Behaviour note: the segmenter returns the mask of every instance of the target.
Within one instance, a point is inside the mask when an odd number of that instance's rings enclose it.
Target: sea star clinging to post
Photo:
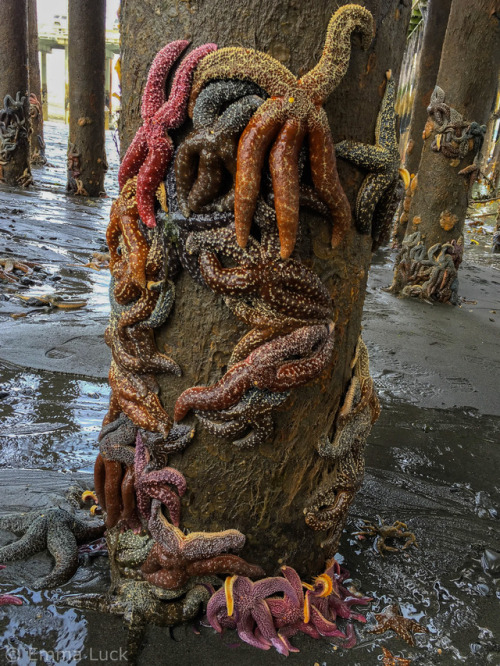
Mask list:
[[[401,175],[407,188],[410,181],[409,173],[400,167],[400,156],[396,131],[396,117],[394,109],[395,93],[395,83],[390,69],[386,73],[387,83],[376,125],[375,136],[376,141],[374,146],[352,141],[343,141],[336,145],[337,156],[347,159],[357,165],[370,171],[363,182],[357,196],[356,209],[356,225],[359,232],[365,234],[371,233],[376,247],[385,241],[390,228],[394,211],[394,202],[397,197],[399,179]]]
[[[137,204],[140,216],[145,225],[149,227],[156,226],[154,207],[154,195],[164,176],[174,151],[173,142],[166,132],[180,126],[184,120],[193,72],[201,59],[218,47],[214,44],[206,44],[195,49],[182,61],[174,78],[169,99],[165,102],[165,80],[173,64],[189,44],[187,40],[178,40],[167,45],[158,53],[152,64],[144,93],[141,112],[144,123],[135,136],[121,164],[118,178],[121,189],[129,179],[137,174]]]
[[[351,48],[350,37],[353,31],[358,30],[362,33],[364,47],[368,46],[374,34],[373,17],[368,10],[358,5],[350,4],[338,9],[330,20],[323,52],[319,63],[299,80],[282,64],[270,56],[254,50],[241,48],[225,48],[207,56],[197,69],[190,101],[190,115],[193,110],[195,101],[203,86],[211,80],[225,78],[250,80],[257,84],[270,96],[255,113],[241,136],[238,148],[235,190],[235,219],[238,242],[242,247],[246,246],[260,188],[261,172],[269,146],[273,143],[269,159],[273,184],[282,258],[288,258],[294,250],[299,220],[299,192],[298,157],[303,141],[308,137],[312,180],[318,193],[328,206],[335,222],[332,237],[332,247],[338,246],[351,222],[350,207],[339,180],[336,168],[335,151],[327,117],[322,105],[338,84],[347,70]]]

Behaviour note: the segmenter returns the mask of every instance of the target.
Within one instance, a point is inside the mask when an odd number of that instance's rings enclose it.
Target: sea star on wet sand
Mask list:
[[[46,510],[33,511],[27,513],[13,514],[0,518],[0,528],[24,535],[16,541],[0,548],[0,561],[11,561],[25,558],[48,549],[55,561],[55,565],[50,574],[35,580],[30,586],[34,589],[39,589],[58,586],[67,582],[74,574],[78,566],[78,543],[93,540],[103,535],[105,529],[103,523],[92,523],[83,521],[67,511],[59,508],[53,508]]]
[[[128,179],[137,175],[137,204],[140,216],[146,226],[153,228],[156,224],[154,205],[154,195],[164,176],[172,157],[174,149],[172,141],[167,132],[178,127],[184,122],[193,73],[200,60],[218,47],[214,44],[206,44],[197,48],[184,58],[175,75],[169,98],[165,102],[165,80],[172,66],[189,44],[187,40],[179,40],[168,44],[158,53],[152,63],[143,97],[141,112],[144,123],[135,136],[121,164],[118,177],[120,189],[124,186]]]
[[[398,604],[392,604],[383,609],[381,614],[375,614],[377,624],[374,628],[370,630],[370,633],[379,634],[392,630],[401,638],[411,646],[415,646],[415,640],[413,634],[418,633],[428,633],[428,629],[414,620],[407,618],[402,615]]]

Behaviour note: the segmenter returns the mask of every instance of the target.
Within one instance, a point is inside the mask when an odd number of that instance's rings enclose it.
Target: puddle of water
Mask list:
[[[32,468],[62,471],[92,471],[96,453],[96,440],[109,400],[110,391],[107,382],[90,381],[64,374],[44,372],[27,372],[21,369],[11,369],[0,364],[0,394],[7,393],[0,401],[0,421],[3,425],[0,435],[1,467]]]

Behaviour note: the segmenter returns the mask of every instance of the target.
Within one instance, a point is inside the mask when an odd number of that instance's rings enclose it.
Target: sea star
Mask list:
[[[216,93],[220,95],[220,85],[234,86],[233,94],[238,95],[219,117],[214,119],[211,124],[199,124],[199,115],[195,113],[193,118],[194,130],[182,143],[175,158],[175,168],[178,198],[181,210],[185,217],[189,217],[191,211],[199,212],[205,204],[211,203],[220,192],[225,169],[234,178],[236,171],[236,155],[239,136],[253,114],[264,100],[256,95],[248,94],[242,97],[237,86],[255,88],[250,83],[234,82],[216,82]],[[234,198],[234,191],[224,196],[218,207],[222,210],[227,208]],[[206,111],[203,115],[204,122],[208,117]],[[210,85],[204,92],[210,91]]]
[[[154,205],[154,195],[164,176],[172,157],[174,149],[172,141],[167,132],[180,126],[184,121],[193,72],[201,59],[218,47],[214,44],[206,44],[195,49],[180,63],[174,78],[169,98],[165,102],[165,81],[171,67],[188,45],[189,41],[179,40],[166,45],[157,55],[152,63],[143,97],[141,112],[143,124],[136,134],[121,164],[118,177],[120,189],[124,186],[128,179],[137,175],[137,204],[140,216],[146,226],[153,228],[156,224]]]
[[[316,531],[333,530],[329,540],[321,545],[329,547],[330,552],[334,552],[335,545],[337,545],[346,520],[349,507],[360,488],[364,477],[365,464],[364,455],[365,441],[357,441],[343,456],[338,463],[333,487],[322,487],[317,490],[309,506],[304,511],[306,524]]]
[[[370,172],[364,180],[358,193],[356,204],[356,227],[361,234],[371,234],[377,246],[386,241],[391,225],[394,212],[394,196],[398,190],[400,175],[405,181],[405,189],[409,184],[409,173],[400,167],[400,156],[396,128],[396,116],[394,108],[395,96],[395,83],[390,69],[386,73],[386,88],[377,120],[374,146],[352,141],[343,141],[336,145],[337,156],[348,160]]]
[[[359,605],[368,605],[373,599],[365,597],[356,591],[345,587],[344,583],[350,576],[349,572],[340,566],[336,560],[333,558],[327,562],[327,570],[315,578],[312,585],[302,583],[307,589],[304,606],[306,621],[311,615],[313,606],[332,623],[338,617],[348,620],[354,620],[366,624],[366,619],[362,614],[353,612],[352,607]],[[356,639],[352,624],[348,623],[346,630],[347,641],[342,647],[353,647]]]
[[[35,580],[30,586],[34,589],[39,589],[58,586],[67,582],[74,574],[78,566],[78,548],[77,544],[100,537],[104,531],[104,525],[100,523],[86,523],[64,509],[52,508],[47,510],[18,514],[13,514],[0,518],[0,528],[24,535],[18,540],[0,548],[0,560],[9,561],[26,558],[37,553],[48,549],[55,561],[55,565],[50,574]]]
[[[378,624],[374,628],[370,630],[370,633],[379,634],[392,630],[401,638],[407,642],[410,646],[415,646],[415,640],[413,634],[418,633],[428,633],[428,629],[424,626],[411,619],[403,617],[398,604],[391,604],[384,609],[382,613],[374,615]]]
[[[227,550],[240,550],[245,542],[245,536],[234,528],[219,532],[193,532],[186,535],[178,528],[166,520],[161,510],[161,503],[156,499],[152,499],[151,516],[148,526],[155,543],[147,559],[141,568],[145,579],[153,584],[166,589],[176,589],[182,586],[193,576],[224,573],[258,577],[266,575],[260,566],[250,564],[236,555],[227,554]]]
[[[201,605],[208,600],[210,593],[206,584],[193,580],[173,597],[165,600],[163,596],[164,591],[144,581],[127,580],[120,583],[112,595],[106,594],[86,594],[62,599],[57,603],[70,607],[110,613],[114,615],[123,616],[124,623],[127,629],[127,659],[129,663],[135,663],[144,635],[147,625],[153,625],[164,627],[170,627],[195,618],[199,612]]]
[[[375,536],[374,545],[379,554],[383,557],[384,551],[395,552],[399,552],[406,549],[412,545],[418,548],[418,544],[414,533],[408,530],[407,524],[400,521],[396,521],[391,525],[387,525],[384,520],[377,516],[378,520],[378,526],[363,519],[363,529],[357,532],[353,533],[353,536]],[[385,543],[386,539],[405,539],[404,545],[400,548],[394,546],[390,546]]]
[[[227,578],[224,586],[212,596],[207,606],[207,617],[212,627],[220,633],[222,629],[221,623],[235,627],[240,638],[247,643],[255,647],[266,650],[273,645],[280,654],[288,655],[290,643],[276,632],[270,609],[265,598],[282,591],[294,603],[298,603],[297,592],[287,579],[278,577],[265,578],[254,583],[247,578],[240,575]]]
[[[282,336],[261,345],[244,360],[230,368],[219,382],[209,387],[193,387],[183,392],[177,400],[174,411],[174,417],[177,422],[183,419],[191,409],[212,410],[226,409],[237,403],[245,392],[254,387],[279,392],[304,384],[318,376],[330,361],[333,348],[334,332],[334,324],[318,325],[302,327],[287,335]]]
[[[120,272],[121,281],[125,283],[126,289],[124,293],[115,286],[114,293],[118,303],[125,304],[137,297],[146,285],[145,266],[149,251],[149,245],[139,220],[139,213],[136,200],[137,178],[131,178],[124,184],[118,197],[112,204],[109,223],[106,234],[106,239],[110,254],[110,271],[113,275],[119,266],[124,265]]]
[[[241,48],[226,48],[208,56],[200,65],[195,75],[190,101],[190,114],[202,86],[214,79],[239,79],[252,80],[270,96],[253,116],[241,137],[238,148],[235,194],[235,220],[238,241],[242,247],[246,246],[260,188],[261,172],[269,146],[274,141],[269,158],[281,244],[281,256],[286,259],[293,252],[299,221],[298,154],[307,135],[312,179],[318,193],[328,206],[335,223],[331,245],[338,246],[351,223],[351,213],[348,201],[340,183],[336,169],[335,150],[326,114],[322,105],[341,80],[347,70],[351,48],[350,35],[355,30],[361,31],[365,48],[371,42],[374,31],[373,17],[368,10],[358,5],[351,4],[339,8],[329,22],[323,53],[319,63],[299,80],[282,64],[270,56],[254,50]]]
[[[152,499],[157,499],[167,507],[171,521],[175,526],[179,526],[180,514],[180,499],[185,493],[187,486],[184,476],[178,471],[170,467],[165,467],[161,469],[150,469],[150,457],[149,452],[145,446],[140,432],[137,432],[135,451],[135,489],[139,513],[147,522],[151,515],[150,505]],[[177,492],[173,491],[167,484],[175,486]]]
[[[113,399],[119,406],[120,410],[128,416],[134,423],[140,427],[153,432],[160,432],[166,438],[172,425],[172,420],[163,407],[157,394],[158,390],[158,384],[152,375],[136,375],[125,371],[112,359],[109,374],[109,383],[112,390]]]
[[[243,448],[249,448],[261,444],[271,436],[274,426],[271,411],[285,402],[289,396],[290,392],[274,393],[270,391],[253,388],[244,394],[237,404],[225,410],[213,411],[205,411],[195,410],[195,415],[208,431],[218,437],[232,437],[249,431],[245,436],[233,441],[233,445]]]
[[[281,568],[283,575],[293,587],[297,597],[297,601],[285,593],[283,599],[277,598],[269,598],[266,602],[273,617],[275,627],[278,629],[280,638],[287,645],[288,651],[299,651],[291,645],[288,638],[299,632],[304,633],[315,639],[325,636],[346,639],[350,638],[338,628],[334,621],[324,617],[317,607],[310,603],[303,590],[304,586],[298,574],[292,567],[285,566]]]
[[[353,372],[351,380],[342,405],[336,419],[334,435],[331,441],[328,436],[321,438],[318,447],[318,451],[321,456],[335,460],[339,460],[353,445],[356,440],[366,440],[373,424],[377,420],[380,413],[380,407],[369,368],[369,357],[366,345],[360,335],[351,366]]]
[[[386,648],[382,646],[383,656],[383,660],[382,662],[383,666],[410,666],[412,660],[392,655],[392,653]]]

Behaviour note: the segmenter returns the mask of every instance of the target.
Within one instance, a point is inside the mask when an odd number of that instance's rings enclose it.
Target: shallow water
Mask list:
[[[376,598],[367,619],[391,602],[399,601],[404,614],[426,625],[430,634],[418,635],[415,650],[390,634],[375,637],[362,628],[356,648],[344,652],[327,642],[296,637],[291,641],[302,650],[289,661],[301,665],[344,663],[352,666],[382,663],[380,645],[387,645],[395,655],[412,657],[414,664],[500,664],[499,577],[485,571],[480,561],[486,547],[500,551],[500,485],[498,481],[500,417],[496,375],[500,362],[496,333],[500,258],[489,250],[494,218],[489,216],[482,225],[467,225],[461,308],[446,308],[396,299],[379,288],[390,283],[393,252],[384,250],[374,257],[364,315],[364,336],[372,357],[372,370],[383,410],[368,442],[366,480],[352,508],[340,554],[362,591]],[[34,169],[35,187],[24,192],[0,186],[0,255],[38,262],[41,270],[30,276],[36,284],[1,287],[8,300],[0,300],[0,326],[12,339],[29,340],[25,361],[12,362],[3,335],[0,341],[0,387],[0,467],[12,469],[12,480],[23,468],[90,473],[96,452],[96,437],[109,400],[106,359],[99,364],[71,356],[69,344],[32,339],[39,323],[56,337],[67,328],[70,342],[86,327],[97,331],[94,344],[104,348],[102,337],[109,310],[107,294],[110,273],[83,267],[94,251],[103,251],[111,197],[116,194],[117,153],[110,134],[107,138],[109,169],[106,185],[109,198],[94,200],[65,196],[66,127],[47,122],[46,137],[50,166]],[[62,608],[54,603],[63,594],[104,589],[108,575],[105,557],[83,562],[74,579],[60,590],[34,593],[28,585],[41,566],[34,561],[12,564],[0,574],[0,591],[22,595],[25,605],[0,607],[0,663],[74,664],[82,662],[120,663],[119,649],[126,641],[120,618]],[[232,632],[221,638],[202,626],[198,636],[189,625],[169,631],[151,627],[141,664],[283,664],[283,658],[273,652],[260,652],[240,643]],[[403,520],[416,535],[419,547],[380,557],[370,536],[362,541],[351,535],[361,527],[361,519],[376,521],[378,516],[389,522]],[[47,294],[88,301],[83,309],[63,310],[30,306],[15,296],[18,292],[29,297]],[[474,204],[470,214],[489,213],[492,205]],[[71,362],[71,373],[59,371]],[[49,558],[41,559],[48,570]]]

